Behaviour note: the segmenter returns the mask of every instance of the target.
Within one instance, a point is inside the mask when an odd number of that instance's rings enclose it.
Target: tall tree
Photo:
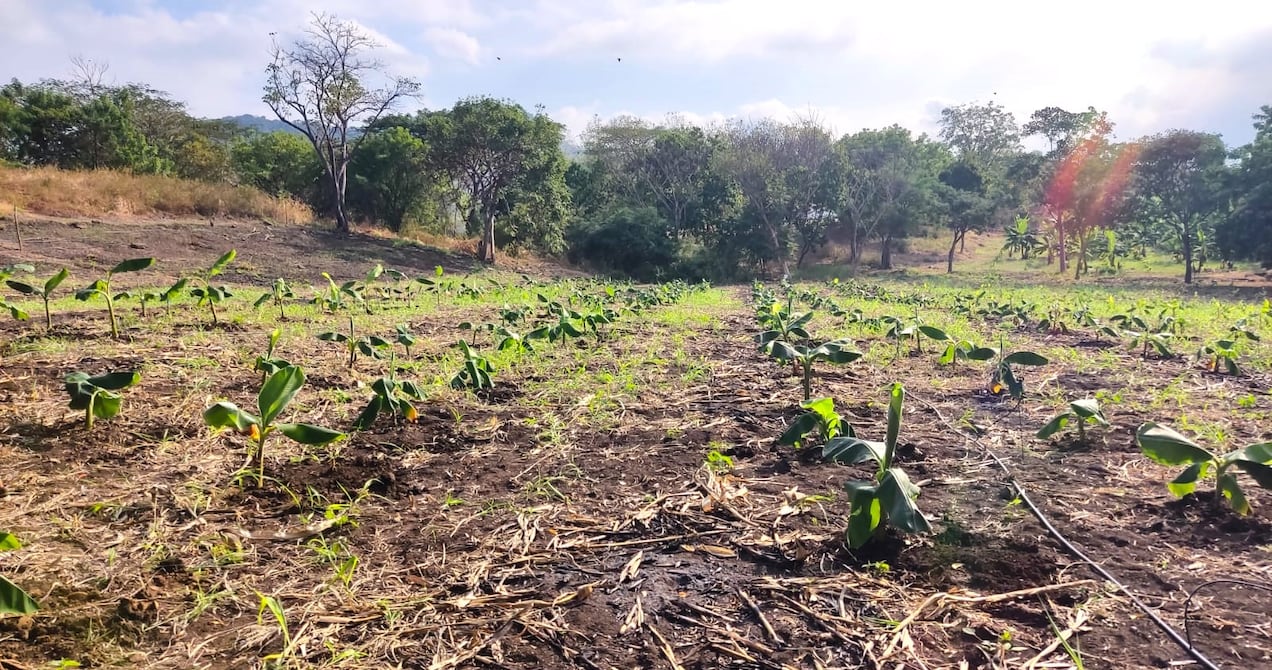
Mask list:
[[[956,250],[969,232],[986,230],[994,213],[995,203],[988,197],[984,180],[974,165],[960,158],[945,168],[939,175],[940,188],[938,194],[945,208],[945,220],[952,234],[951,244],[947,255],[947,272],[952,273]]]
[[[1003,172],[1010,157],[1020,150],[1021,131],[1012,113],[996,103],[990,102],[985,104],[970,103],[944,108],[941,113],[940,126],[940,136],[955,152],[962,161],[978,170],[983,177],[995,179]]]
[[[1109,155],[1110,139],[1113,127],[1104,114],[1091,110],[1076,115],[1056,108],[1046,108],[1034,113],[1025,131],[1032,135],[1043,134],[1052,144],[1051,165],[1043,170],[1044,189],[1038,207],[1040,218],[1049,223],[1055,233],[1054,248],[1059,260],[1059,270],[1062,274],[1068,270],[1068,243],[1075,235],[1075,228],[1090,228],[1094,219],[1090,216],[1082,217],[1081,204],[1086,186],[1099,186],[1097,176]]]
[[[1023,127],[1023,135],[1028,136],[1042,136],[1049,142],[1048,156],[1062,157],[1074,149],[1077,143],[1087,134],[1107,135],[1111,130],[1107,120],[1106,114],[1091,107],[1082,112],[1071,112],[1055,106],[1050,106],[1035,111]]]
[[[503,208],[505,213],[510,212],[507,200],[519,189],[524,197],[540,188],[550,189],[555,199],[540,203],[551,216],[564,216],[555,203],[562,195],[569,200],[564,185],[565,160],[560,148],[563,136],[563,126],[553,121],[541,111],[531,114],[515,103],[484,97],[460,100],[449,110],[425,116],[425,137],[430,146],[433,164],[461,189],[465,198],[464,210],[470,222],[476,222],[481,233],[478,255],[483,262],[495,262],[496,218]]]
[[[317,153],[333,197],[333,207],[338,232],[348,232],[350,228],[345,206],[348,166],[352,156],[366,136],[355,132],[359,125],[372,124],[398,101],[419,92],[419,83],[404,77],[391,78],[383,87],[374,87],[372,79],[385,76],[382,63],[365,55],[378,44],[353,24],[341,22],[331,15],[314,14],[305,37],[286,48],[274,42],[262,99],[280,120],[304,135]]]
[[[1217,241],[1226,258],[1258,260],[1265,267],[1272,267],[1272,105],[1265,105],[1254,117],[1255,139],[1235,152],[1239,162],[1233,174],[1231,196],[1234,203],[1231,213],[1220,222],[1216,231]]]
[[[1144,140],[1135,165],[1137,208],[1142,216],[1153,216],[1164,222],[1178,239],[1185,266],[1184,283],[1192,283],[1194,276],[1194,258],[1201,236],[1226,204],[1221,188],[1227,151],[1219,135],[1185,130],[1172,130]]]
[[[427,148],[424,142],[402,127],[395,127],[372,133],[350,163],[354,178],[349,194],[350,208],[381,222],[394,232],[400,232],[407,217],[423,205],[430,193],[434,176],[427,166]]]
[[[231,161],[235,174],[240,181],[274,196],[289,197],[304,201],[315,200],[315,189],[323,174],[323,170],[309,143],[299,134],[282,131],[268,133],[254,133],[231,145]]]
[[[847,227],[850,236],[851,258],[854,274],[860,262],[862,246],[866,240],[876,237],[881,241],[881,266],[890,269],[892,247],[895,240],[905,237],[920,222],[930,206],[933,181],[948,159],[948,153],[940,144],[929,141],[926,136],[913,136],[908,129],[895,125],[884,129],[866,130],[841,138],[835,145],[836,159],[830,168],[837,172],[837,193],[834,201],[840,225]]]
[[[655,205],[666,220],[670,234],[678,237],[699,226],[696,217],[703,215],[701,194],[717,148],[702,129],[673,120],[673,125],[657,126],[632,117],[621,117],[607,122],[595,121],[584,135],[584,147],[587,154],[599,166],[627,202],[637,206],[647,203]]]
[[[833,154],[830,134],[814,120],[804,120],[785,125],[769,119],[755,123],[736,122],[725,131],[725,147],[721,163],[724,170],[736,183],[746,203],[744,215],[750,215],[767,235],[768,249],[763,260],[778,263],[784,275],[789,273],[790,242],[795,239],[804,252],[819,245],[824,237],[825,203],[821,202],[824,193],[823,170]]]

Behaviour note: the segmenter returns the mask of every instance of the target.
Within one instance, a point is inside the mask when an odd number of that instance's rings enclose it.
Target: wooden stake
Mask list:
[[[23,251],[23,244],[21,236],[16,204],[13,207],[13,217],[14,229],[19,251]]]

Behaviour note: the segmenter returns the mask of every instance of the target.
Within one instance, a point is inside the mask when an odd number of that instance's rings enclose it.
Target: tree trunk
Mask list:
[[[892,269],[891,252],[891,236],[885,236],[881,238],[881,252],[880,263],[881,269],[886,270]]]
[[[952,273],[956,246],[965,239],[965,231],[956,231],[948,252],[947,259],[947,273]]]
[[[478,259],[483,262],[493,264],[495,261],[495,242],[494,227],[495,219],[493,207],[484,207],[483,235],[478,247]]]
[[[959,253],[966,253],[965,243],[966,241],[966,231],[964,231],[960,234],[959,241],[960,246]]]
[[[1059,262],[1059,270],[1061,274],[1065,273],[1068,269],[1067,252],[1064,223],[1062,217],[1057,217],[1057,223],[1056,227],[1057,233],[1057,251]]]
[[[1084,231],[1077,231],[1076,233],[1079,245],[1078,252],[1079,255],[1074,264],[1074,280],[1079,279],[1085,268],[1086,264],[1086,236]]]
[[[336,232],[347,235],[350,231],[350,225],[347,214],[345,210],[345,190],[343,181],[338,173],[333,172],[329,172],[330,180],[333,191],[333,204],[334,214],[336,221]]]
[[[797,269],[801,268],[804,261],[807,255],[812,249],[812,245],[801,245],[801,248],[797,258],[797,262],[796,267]]]
[[[775,255],[780,261],[783,277],[789,277],[789,266],[787,256],[780,243],[780,239],[776,227],[770,224],[766,220],[766,226],[769,231]]]
[[[1185,267],[1185,271],[1184,284],[1191,284],[1193,280],[1193,252],[1192,237],[1187,230],[1181,237]]]

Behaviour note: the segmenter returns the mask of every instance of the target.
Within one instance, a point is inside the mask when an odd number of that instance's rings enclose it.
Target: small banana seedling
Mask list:
[[[269,336],[267,348],[265,354],[256,358],[252,369],[262,373],[262,384],[268,379],[268,377],[281,369],[292,365],[284,359],[274,357],[274,353],[278,342],[281,337],[281,329],[274,329]]]
[[[1023,399],[1024,393],[1024,384],[1013,368],[1014,365],[1033,366],[1042,366],[1048,364],[1048,359],[1034,352],[1028,351],[1019,351],[1004,355],[1000,347],[999,359],[991,379],[990,389],[993,394],[998,395],[1005,393],[1020,403]]]
[[[268,440],[273,433],[277,432],[300,444],[314,446],[327,444],[344,437],[343,433],[307,423],[275,423],[280,416],[292,402],[305,381],[304,371],[299,366],[288,366],[280,369],[269,376],[258,393],[257,404],[259,415],[254,415],[241,409],[231,402],[219,402],[207,408],[203,414],[205,423],[216,430],[231,428],[242,434],[248,436],[254,453],[250,453],[248,463],[254,458],[257,463],[257,486],[263,486],[265,475],[265,450]]]
[[[416,344],[417,340],[415,336],[410,332],[408,324],[398,324],[395,329],[395,342],[403,346],[405,350],[406,358],[411,360],[411,348]]]
[[[1051,334],[1070,334],[1070,329],[1064,320],[1065,312],[1061,306],[1057,304],[1053,304],[1047,311],[1045,315],[1036,325],[1036,330]]]
[[[1141,358],[1147,359],[1150,346],[1155,350],[1160,358],[1170,358],[1174,356],[1169,344],[1170,333],[1165,331],[1159,332],[1144,330],[1140,331],[1126,330],[1122,333],[1131,339],[1127,350],[1134,351],[1140,348]]]
[[[1253,317],[1244,317],[1235,322],[1229,329],[1231,335],[1231,339],[1238,340],[1244,338],[1253,341],[1261,341],[1258,335],[1249,324],[1250,318],[1257,318],[1257,314]]]
[[[350,306],[350,304],[361,306],[369,315],[370,309],[365,300],[362,284],[356,280],[347,281],[338,286],[327,272],[323,272],[322,276],[329,282],[326,290],[315,295],[310,303],[319,305],[325,310],[333,313]]]
[[[1272,490],[1272,442],[1258,443],[1218,456],[1170,428],[1151,422],[1141,424],[1136,433],[1136,442],[1147,457],[1160,464],[1170,466],[1187,466],[1185,470],[1167,484],[1168,490],[1179,498],[1195,492],[1199,481],[1213,469],[1216,478],[1215,501],[1226,499],[1239,515],[1247,515],[1252,509],[1233,469],[1244,471],[1262,488]]]
[[[524,335],[505,327],[501,326],[496,328],[495,334],[498,338],[496,348],[501,351],[513,351],[518,353],[533,352],[534,350],[532,339],[529,334]]]
[[[355,421],[354,428],[358,430],[366,430],[371,426],[381,413],[386,413],[393,417],[395,424],[399,416],[413,422],[418,418],[418,412],[410,401],[425,401],[425,395],[415,383],[410,381],[398,381],[390,365],[390,373],[374,382],[371,387],[374,395]]]
[[[451,388],[477,390],[494,387],[491,376],[495,370],[489,361],[470,347],[465,340],[459,340],[456,346],[460,349],[464,357],[461,368],[453,377],[450,382]]]
[[[529,340],[538,339],[547,339],[550,343],[563,342],[570,338],[582,337],[584,332],[575,325],[574,320],[571,316],[572,312],[564,309],[558,313],[558,322],[538,327],[525,335],[525,339]]]
[[[38,604],[26,591],[4,576],[0,574],[0,615],[5,614],[29,615],[38,611]],[[0,552],[12,551],[21,549],[22,544],[16,536],[5,531],[0,531]]]
[[[503,325],[510,328],[518,325],[524,323],[530,312],[530,308],[526,307],[513,308],[506,304],[499,311],[500,318]]]
[[[814,363],[821,361],[837,364],[850,363],[862,357],[862,353],[851,349],[852,342],[845,339],[838,339],[823,343],[814,347],[793,344],[780,340],[771,341],[765,347],[766,353],[782,362],[792,362],[802,367],[802,383],[805,402],[810,400],[812,371]]]
[[[917,323],[909,323],[899,317],[888,315],[878,317],[877,324],[885,330],[885,337],[894,340],[896,347],[894,359],[899,359],[901,355],[902,342],[913,340],[915,353],[922,353],[921,338],[927,334],[923,329],[927,329],[934,334],[945,335],[943,331],[930,326],[924,326]]]
[[[147,291],[142,293],[139,297],[142,317],[144,318],[147,313],[147,305],[152,302],[157,302],[163,305],[166,313],[170,309],[173,299],[181,293],[189,283],[189,278],[181,277],[173,285],[162,291]]]
[[[261,295],[254,303],[254,308],[259,308],[268,303],[272,302],[279,311],[279,316],[280,320],[285,320],[285,316],[284,307],[285,301],[295,299],[295,295],[293,290],[284,278],[279,277],[274,280],[269,291]]]
[[[35,269],[33,265],[27,264],[10,264],[12,265],[0,266],[0,281],[4,280],[18,272],[34,273]],[[0,297],[0,309],[8,312],[13,320],[24,321],[29,319],[29,314],[15,305],[8,303],[1,294]]]
[[[112,338],[118,339],[119,335],[118,324],[114,308],[114,296],[110,284],[113,277],[118,274],[136,272],[150,268],[156,263],[156,258],[136,258],[120,262],[107,272],[104,278],[98,279],[88,286],[75,293],[76,300],[87,301],[98,295],[105,300],[107,306]]]
[[[1228,375],[1238,375],[1240,371],[1237,362],[1238,353],[1236,349],[1236,344],[1234,340],[1224,339],[1202,346],[1197,353],[1197,360],[1208,359],[1208,368],[1210,372],[1218,372],[1221,361]]]
[[[60,271],[45,281],[42,286],[37,286],[23,282],[11,280],[5,282],[9,287],[25,295],[39,296],[43,302],[44,313],[46,318],[46,331],[51,330],[51,317],[49,305],[53,293],[62,282],[69,277],[69,271],[63,267]]]
[[[391,344],[386,340],[378,336],[373,336],[356,337],[354,321],[350,316],[349,321],[349,328],[347,333],[332,331],[323,332],[317,336],[319,340],[339,343],[346,349],[348,356],[348,367],[353,370],[359,353],[369,357],[379,359],[383,358],[383,351],[390,348]]]
[[[598,342],[604,337],[603,326],[611,324],[617,319],[618,315],[614,310],[607,308],[591,312],[582,315],[582,323],[585,330],[590,330]]]
[[[191,290],[191,295],[197,299],[197,306],[208,305],[211,313],[213,327],[218,324],[216,305],[224,301],[233,295],[226,286],[212,286],[211,279],[221,274],[227,266],[235,260],[237,254],[236,250],[231,249],[220,257],[208,268],[199,272],[193,277],[193,281],[199,285]]]
[[[979,346],[967,340],[956,341],[950,338],[944,351],[937,362],[942,365],[951,364],[958,360],[987,361],[991,360],[998,356],[998,351],[991,347]]]
[[[804,447],[811,434],[815,433],[815,438],[824,445],[839,437],[856,437],[855,431],[835,409],[833,398],[825,397],[803,402],[800,407],[808,411],[796,418],[777,440],[777,445],[792,446],[799,451]]]
[[[474,324],[473,322],[466,321],[458,324],[459,330],[470,331],[472,334],[471,346],[477,346],[477,337],[478,333],[492,333],[496,330],[497,325],[493,323]]]
[[[845,491],[849,494],[850,510],[846,533],[847,544],[854,549],[862,547],[873,537],[879,528],[887,524],[905,533],[926,533],[931,531],[931,526],[914,502],[921,492],[902,469],[894,464],[902,418],[905,391],[901,383],[894,383],[891,388],[885,442],[875,442],[853,437],[840,437],[829,441],[822,450],[830,461],[848,464],[858,464],[874,461],[878,467],[874,476],[870,481],[849,481],[844,484]]]
[[[1109,425],[1096,399],[1083,399],[1071,402],[1067,411],[1062,412],[1056,415],[1035,434],[1037,438],[1046,439],[1073,424],[1077,429],[1079,443],[1086,444],[1086,424],[1091,423],[1106,427]]]
[[[812,311],[793,314],[778,301],[772,301],[759,315],[760,326],[766,329],[756,336],[758,348],[765,349],[770,342],[781,340],[787,342],[811,339],[806,327],[815,315]]]
[[[423,286],[425,291],[434,294],[436,301],[436,306],[439,307],[443,294],[449,294],[454,288],[454,280],[444,279],[444,270],[442,266],[436,266],[432,277],[421,276],[416,278],[415,281]]]
[[[107,420],[117,415],[122,408],[122,397],[117,391],[137,384],[140,380],[140,373],[135,371],[125,372],[115,372],[91,377],[86,373],[77,371],[66,376],[65,389],[70,398],[69,408],[84,411],[85,429],[91,429],[96,418]]]

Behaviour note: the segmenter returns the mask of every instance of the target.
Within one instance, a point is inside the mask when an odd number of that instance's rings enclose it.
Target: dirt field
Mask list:
[[[862,314],[856,321],[819,306],[809,328],[818,341],[844,336],[866,355],[861,361],[815,367],[813,396],[829,396],[862,437],[884,439],[888,385],[901,381],[908,390],[897,462],[923,490],[917,502],[934,526],[931,536],[883,532],[859,551],[843,544],[849,506],[841,485],[872,470],[823,462],[819,449],[795,450],[774,440],[802,411],[799,377],[754,347],[758,327],[749,287],[699,288],[560,344],[538,343],[534,352],[497,351],[493,335],[459,326],[499,321],[501,309],[525,306],[530,323],[553,300],[582,311],[638,294],[533,263],[487,272],[463,258],[374,237],[337,238],[314,230],[240,222],[48,222],[26,231],[24,252],[0,247],[0,263],[35,262],[40,279],[66,264],[73,274],[53,304],[53,330],[45,334],[39,303],[23,302],[33,320],[0,324],[0,529],[21,538],[23,548],[0,554],[0,573],[26,588],[42,605],[35,615],[0,617],[0,669],[35,669],[66,658],[88,667],[225,668],[285,667],[380,668],[1165,668],[1188,659],[1141,611],[1056,541],[1016,494],[1017,482],[1056,528],[1183,634],[1188,593],[1216,579],[1272,582],[1272,494],[1242,479],[1254,512],[1240,517],[1205,494],[1177,500],[1164,485],[1177,473],[1142,456],[1133,433],[1143,421],[1161,421],[1221,452],[1272,438],[1272,349],[1258,294],[1183,299],[1143,286],[1033,289],[1004,279],[977,300],[1034,304],[1028,320],[958,311],[977,286],[924,286],[904,280],[796,286],[795,308],[806,311],[815,295]],[[414,422],[387,418],[330,446],[305,448],[279,437],[270,443],[264,486],[242,475],[248,438],[207,429],[200,413],[218,399],[253,408],[262,377],[251,368],[274,327],[282,333],[277,355],[303,367],[308,377],[287,416],[347,431],[390,361],[363,357],[349,370],[346,350],[315,335],[345,328],[351,317],[359,334],[391,336],[404,323],[419,341],[391,359],[398,378],[416,380],[427,395]],[[209,263],[231,246],[240,253],[224,277],[237,295],[222,307],[217,327],[192,300],[140,316],[135,301],[122,303],[122,339],[111,341],[104,308],[65,297],[121,258],[155,255],[155,269],[126,277],[126,286],[159,286]],[[1192,601],[1189,629],[1196,648],[1225,669],[1272,667],[1271,593],[1222,582],[1204,587]],[[991,393],[991,363],[938,364],[934,344],[895,343],[869,321],[887,313],[939,326],[955,337],[1045,355],[1049,363],[1023,371],[1026,394],[1022,403]],[[1147,356],[1081,325],[1040,332],[1036,324],[1055,306],[1090,305],[1104,323],[1117,311],[1153,317],[1174,305],[1173,357]],[[357,280],[377,261],[415,278],[443,265],[450,288],[329,313],[307,301],[326,286],[320,273]],[[124,391],[123,412],[86,432],[61,387],[66,373],[140,369],[142,383]],[[1262,339],[1242,343],[1239,375],[1212,373],[1191,354],[1245,316]],[[1111,426],[1040,441],[1033,433],[1071,399],[1099,398]],[[475,344],[494,366],[494,388],[475,392],[451,388],[461,337]],[[279,275],[297,287],[283,311],[251,304]]]

